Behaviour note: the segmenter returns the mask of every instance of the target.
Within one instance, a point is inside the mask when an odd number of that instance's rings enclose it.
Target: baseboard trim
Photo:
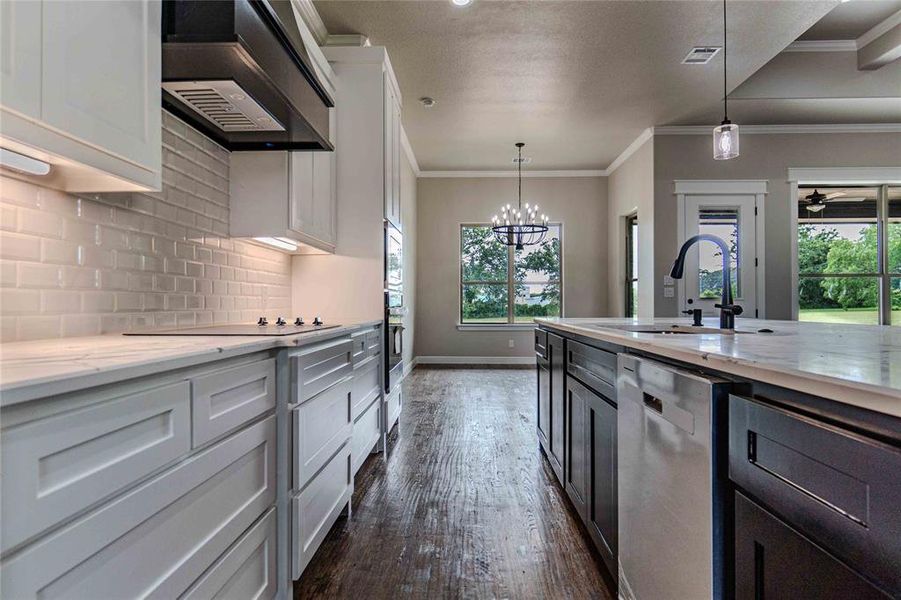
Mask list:
[[[489,357],[479,356],[420,356],[415,359],[416,365],[534,365],[536,360],[534,356],[523,356],[503,357],[493,356]]]

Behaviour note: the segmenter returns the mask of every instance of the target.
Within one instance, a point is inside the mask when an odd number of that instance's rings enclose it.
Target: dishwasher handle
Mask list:
[[[654,411],[662,415],[663,411],[663,401],[660,399],[650,394],[643,392],[643,402],[645,406]]]

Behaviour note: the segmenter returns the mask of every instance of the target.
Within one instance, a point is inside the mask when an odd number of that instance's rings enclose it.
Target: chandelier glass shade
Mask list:
[[[492,217],[492,231],[499,242],[508,246],[514,246],[516,250],[522,250],[524,246],[539,244],[544,240],[548,231],[548,218],[545,214],[539,213],[539,205],[522,204],[522,148],[525,144],[520,142],[515,144],[518,149],[518,203],[515,207],[510,204],[502,205],[500,212]]]

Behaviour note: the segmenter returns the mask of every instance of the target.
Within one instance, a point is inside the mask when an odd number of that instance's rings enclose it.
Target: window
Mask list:
[[[734,298],[741,298],[739,250],[740,238],[740,207],[701,207],[698,211],[698,233],[714,235],[727,242],[730,248],[730,270],[732,291]],[[699,247],[699,299],[719,301],[722,297],[723,280],[722,251],[714,243],[701,243]]]
[[[637,213],[626,217],[626,270],[625,291],[626,295],[625,306],[625,317],[633,317],[637,316],[638,310],[638,218]]]
[[[859,324],[888,324],[901,325],[901,189],[887,186],[851,187],[806,186],[799,189],[798,208],[798,274],[799,320]],[[815,190],[822,196],[810,198]]]
[[[558,224],[549,225],[549,231],[543,243],[516,250],[497,241],[489,225],[461,225],[461,245],[460,324],[504,324],[531,323],[535,317],[561,316],[562,296],[562,226]]]

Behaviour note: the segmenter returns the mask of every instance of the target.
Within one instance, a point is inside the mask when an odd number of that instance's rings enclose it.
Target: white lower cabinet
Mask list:
[[[276,436],[275,417],[269,417],[186,459],[172,468],[15,554],[0,565],[4,598],[174,598],[188,590],[275,501],[276,461]]]
[[[296,580],[300,577],[321,543],[346,505],[349,510],[353,487],[353,480],[351,460],[351,445],[349,439],[314,478],[292,500],[292,578]]]
[[[385,403],[386,405],[386,433],[391,431],[394,425],[398,421],[402,408],[402,391],[399,385],[395,390],[388,396]]]
[[[380,439],[381,433],[381,403],[376,396],[354,423],[352,441],[352,471],[355,475]]]
[[[294,489],[301,489],[326,463],[351,435],[352,428],[351,409],[351,398],[352,380],[348,376],[292,410],[294,459]]]
[[[182,596],[182,600],[238,600],[261,600],[273,598],[278,588],[276,559],[277,529],[276,509],[272,508],[247,532]]]
[[[158,470],[188,452],[191,446],[190,383],[184,381],[129,393],[101,402],[4,429],[2,443],[3,494],[0,498],[0,519],[2,526],[0,549],[5,552],[54,525],[73,516]]]

